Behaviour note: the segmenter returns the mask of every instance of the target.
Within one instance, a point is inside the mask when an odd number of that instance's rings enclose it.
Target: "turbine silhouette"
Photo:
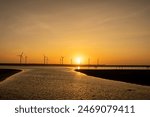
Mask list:
[[[21,65],[23,57],[23,52],[19,55],[18,54],[19,57],[19,61]]]
[[[72,63],[72,57],[71,59],[71,65]]]
[[[46,64],[46,56],[44,55],[43,54],[44,58],[44,64]]]
[[[48,57],[46,57],[46,64],[48,64]]]
[[[64,58],[65,57],[61,56],[60,61],[61,64],[63,64],[64,60]]]
[[[88,59],[88,65],[90,65],[90,56]]]
[[[44,55],[43,54],[44,58],[44,64],[48,64],[48,57]]]

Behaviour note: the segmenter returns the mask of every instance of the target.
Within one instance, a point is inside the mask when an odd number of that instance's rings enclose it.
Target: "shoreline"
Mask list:
[[[5,99],[5,100],[9,99],[28,100],[59,100],[59,99],[66,100],[68,99],[73,100],[79,100],[83,99],[88,100],[115,99],[121,99],[119,100],[126,99],[136,99],[141,100],[146,99],[150,99],[150,87],[148,86],[137,85],[128,83],[118,82],[111,80],[105,80],[101,78],[91,77],[80,73],[75,71],[71,68],[49,68],[41,67],[37,68],[37,67],[30,68],[14,66],[15,67],[11,67],[7,66],[9,67],[3,67],[6,69],[20,69],[24,71],[22,71],[9,77],[5,80],[1,82],[0,83],[0,100]]]
[[[0,69],[0,82],[4,80],[10,76],[11,76],[17,73],[22,71],[23,70],[13,69]]]
[[[49,64],[35,63],[25,63],[27,64],[23,63],[0,63],[0,66],[52,66],[67,67],[80,67],[78,66],[83,67],[92,67],[96,68],[101,67],[105,67],[110,68],[108,67],[118,68],[122,68],[120,69],[131,67],[136,67],[141,68],[142,67],[146,69],[150,69],[150,65],[141,65],[143,64],[139,65],[122,65],[124,64],[120,65],[122,64],[118,65],[112,65],[114,64],[111,65],[107,64],[109,65],[105,64],[98,64],[100,65],[92,64],[88,65],[90,64]]]
[[[94,76],[94,77],[107,79],[112,80],[121,81],[129,83],[137,84],[142,85],[150,86],[150,70],[146,70],[132,69],[75,69],[75,71],[83,73],[90,76]]]

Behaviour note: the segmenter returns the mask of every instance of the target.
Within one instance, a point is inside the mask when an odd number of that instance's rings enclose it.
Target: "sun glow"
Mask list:
[[[79,57],[77,57],[75,61],[76,61],[76,64],[81,64],[81,58]]]

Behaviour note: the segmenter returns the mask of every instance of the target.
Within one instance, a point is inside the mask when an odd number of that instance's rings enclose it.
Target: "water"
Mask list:
[[[106,66],[102,67],[81,67],[79,66],[74,68],[79,69],[135,69],[144,70],[148,70],[146,69],[150,70],[150,68],[148,67],[104,67]]]
[[[150,87],[148,86],[144,86],[116,81],[103,79],[90,76],[74,71],[75,68],[65,67],[53,67],[33,66],[0,66],[0,68],[3,68],[22,69],[23,71],[12,76],[1,82],[0,83],[0,99],[66,99],[99,99],[150,99]]]

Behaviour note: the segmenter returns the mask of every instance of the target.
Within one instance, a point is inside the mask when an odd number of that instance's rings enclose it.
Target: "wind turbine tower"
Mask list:
[[[19,61],[21,65],[23,57],[23,52],[19,55],[18,54],[19,57]]]
[[[46,57],[46,64],[48,64],[48,57]]]
[[[65,57],[61,56],[61,64],[65,63],[64,62],[64,58]]]
[[[44,64],[46,64],[46,56],[44,54]]]
[[[72,57],[71,59],[71,66],[72,64]]]
[[[99,65],[99,57],[97,60],[97,65]]]
[[[88,65],[90,65],[90,58],[88,58]]]

